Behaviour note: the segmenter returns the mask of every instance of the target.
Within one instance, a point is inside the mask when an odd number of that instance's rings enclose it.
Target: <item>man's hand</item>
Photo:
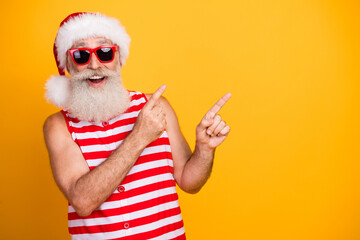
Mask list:
[[[159,101],[161,96],[166,89],[166,85],[163,85],[157,89],[148,101],[144,106],[139,115],[136,122],[134,127],[134,131],[140,131],[143,139],[144,139],[146,145],[159,138],[164,131],[167,125],[165,112]]]
[[[217,113],[228,100],[230,99],[231,95],[230,93],[226,93],[221,99],[219,99],[216,103],[205,115],[196,129],[197,143],[196,141],[198,147],[207,149],[208,150],[213,150],[223,142],[228,135],[231,128],[222,120],[221,116],[217,114]]]

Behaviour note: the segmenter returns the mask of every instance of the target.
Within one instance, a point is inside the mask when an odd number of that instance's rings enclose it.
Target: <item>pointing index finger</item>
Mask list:
[[[151,97],[148,101],[148,103],[151,107],[159,100],[161,96],[164,92],[166,89],[166,85],[163,85],[161,86],[153,93]]]
[[[222,107],[230,98],[231,97],[231,93],[228,93],[226,94],[216,102],[214,106],[209,110],[205,116],[206,119],[209,119],[214,118],[217,113]]]

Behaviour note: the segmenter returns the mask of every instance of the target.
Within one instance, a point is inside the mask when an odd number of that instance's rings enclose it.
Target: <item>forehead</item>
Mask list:
[[[113,45],[112,41],[106,38],[102,37],[92,37],[90,38],[84,39],[77,41],[73,44],[71,48],[75,48],[84,47],[94,48],[103,45]]]

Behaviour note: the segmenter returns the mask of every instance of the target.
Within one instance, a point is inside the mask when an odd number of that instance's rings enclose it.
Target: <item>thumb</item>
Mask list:
[[[213,124],[214,119],[213,118],[207,119],[208,118],[203,118],[200,123],[200,125],[201,129],[205,129],[209,127]]]

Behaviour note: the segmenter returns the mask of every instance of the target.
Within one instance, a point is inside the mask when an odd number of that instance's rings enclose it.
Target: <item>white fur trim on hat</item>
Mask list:
[[[66,54],[67,50],[71,48],[73,44],[77,41],[91,37],[102,37],[106,38],[110,40],[115,44],[119,46],[120,62],[123,66],[129,54],[129,50],[130,38],[125,29],[120,23],[117,19],[106,16],[99,13],[84,13],[70,19],[66,22],[59,28],[55,42],[55,44],[57,51],[59,63],[59,67],[62,69],[66,69]]]
[[[71,89],[70,86],[70,80],[69,78],[65,76],[53,75],[47,81],[45,85],[46,92],[45,95],[48,101],[60,108],[63,107],[67,106],[67,105],[69,98]]]

